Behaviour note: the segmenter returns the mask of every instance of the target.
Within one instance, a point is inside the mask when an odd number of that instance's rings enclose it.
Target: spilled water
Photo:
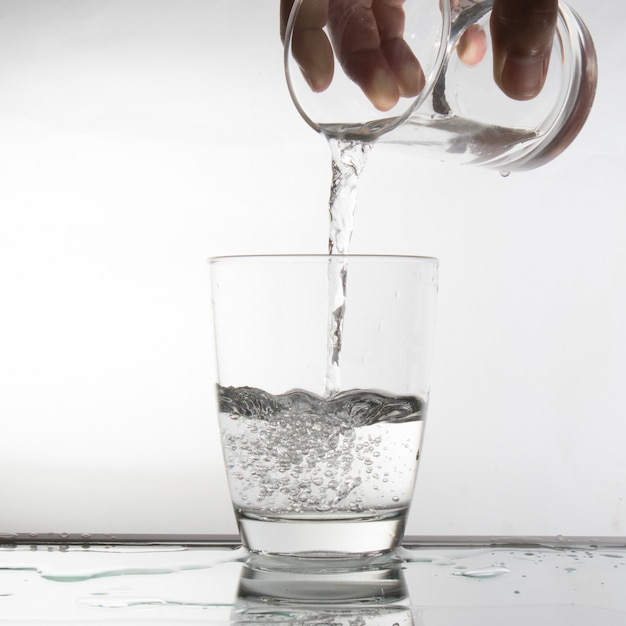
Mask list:
[[[506,575],[511,573],[512,571],[505,567],[486,567],[484,568],[458,571],[454,573],[454,575],[468,578],[479,579],[491,579]]]
[[[273,559],[252,557],[242,549],[214,547],[157,546],[143,549],[126,547],[30,546],[0,546],[0,623],[47,624],[77,621],[83,625],[113,617],[131,625],[135,620],[144,626],[193,622],[212,624],[319,624],[355,626],[382,625],[441,626],[493,626],[527,620],[541,624],[623,626],[626,622],[626,547],[558,546],[509,547],[477,546],[404,547],[386,557],[360,564],[309,567],[300,560],[282,559],[274,570]]]

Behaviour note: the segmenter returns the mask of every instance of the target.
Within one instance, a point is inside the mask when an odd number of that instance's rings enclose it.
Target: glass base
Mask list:
[[[270,555],[291,556],[327,559],[332,558],[349,558],[357,556],[370,556],[390,551],[398,546],[403,537],[407,513],[387,519],[321,520],[283,520],[253,519],[239,512],[238,523],[243,545],[253,552]]]

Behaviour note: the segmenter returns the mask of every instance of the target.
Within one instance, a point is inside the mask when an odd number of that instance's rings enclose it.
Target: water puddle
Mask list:
[[[29,572],[37,574],[43,580],[58,583],[80,583],[100,579],[123,577],[147,577],[179,574],[184,572],[205,571],[227,563],[244,562],[250,555],[244,548],[233,550],[196,550],[194,554],[201,557],[211,556],[202,563],[184,563],[169,567],[125,567],[106,569],[61,569],[30,565],[0,565],[0,573],[5,572],[10,573]],[[74,557],[82,561],[108,560],[106,555],[115,558],[116,556],[145,557],[167,561],[169,555],[178,556],[182,553],[191,551],[186,547],[174,547],[166,546],[157,548],[137,546],[103,546],[78,549],[61,545],[50,551],[49,547],[41,557],[45,558],[55,552],[67,555],[68,560]],[[30,546],[30,553],[36,557],[40,546]]]
[[[140,607],[185,607],[218,608],[231,608],[233,603],[212,603],[185,601],[171,600],[153,597],[92,597],[77,598],[77,604],[83,606],[94,608],[115,609],[122,609]],[[104,594],[93,594],[93,596],[106,595]]]
[[[198,570],[207,569],[207,566],[182,566],[178,568],[149,569],[137,568],[99,571],[87,573],[79,573],[75,572],[69,573],[60,573],[39,571],[40,576],[45,580],[62,583],[69,583],[84,582],[95,579],[116,577],[129,576],[153,576],[173,574],[187,570],[196,569]]]
[[[241,549],[162,547],[100,547],[96,550],[39,545],[34,552],[30,546],[0,547],[0,622],[45,625],[49,622],[90,624],[108,617],[126,622],[140,619],[144,626],[172,623],[182,626],[188,621],[216,624],[280,624],[373,626],[398,624],[402,626],[456,626],[461,623],[497,624],[519,622],[522,614],[538,624],[592,624],[596,626],[623,626],[626,622],[626,548],[581,549],[441,546],[400,548],[385,560],[371,559],[370,566],[355,570],[307,571],[272,568],[269,557],[256,557]]]
[[[452,575],[476,579],[489,579],[498,578],[509,574],[512,572],[508,568],[502,567],[487,567],[483,568],[457,571]]]

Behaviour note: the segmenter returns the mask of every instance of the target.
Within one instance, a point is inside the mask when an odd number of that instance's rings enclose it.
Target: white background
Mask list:
[[[326,251],[329,174],[328,147],[298,116],[288,97],[282,73],[277,0],[0,0],[0,532],[185,533],[236,532],[222,466],[213,404],[214,360],[211,345],[207,257],[218,254]],[[626,323],[626,232],[623,38],[626,18],[618,1],[571,0],[595,34],[600,66],[598,96],[587,126],[567,153],[541,170],[502,178],[495,173],[375,149],[363,177],[352,251],[433,255],[442,262],[436,368],[426,445],[408,530],[411,534],[626,535]]]

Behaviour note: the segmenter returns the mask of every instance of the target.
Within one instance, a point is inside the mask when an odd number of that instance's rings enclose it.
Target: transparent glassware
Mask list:
[[[331,84],[322,92],[314,92],[305,78],[293,53],[293,37],[298,15],[304,6],[314,0],[294,0],[284,34],[284,67],[287,84],[293,102],[303,119],[315,130],[328,137],[368,140],[375,140],[403,123],[428,97],[434,88],[445,62],[451,30],[451,12],[449,3],[436,0],[406,0],[402,8],[404,15],[404,40],[411,52],[418,60],[424,75],[424,86],[416,96],[411,98],[401,98],[396,105],[382,114],[335,62],[335,70]],[[329,40],[334,40],[327,23],[323,30]],[[350,9],[350,3],[347,3],[346,14]],[[336,0],[328,0],[331,5]]]
[[[290,93],[297,108],[310,126],[327,137],[345,137],[390,146],[410,153],[458,163],[488,166],[504,172],[533,169],[553,159],[570,145],[585,124],[593,103],[597,82],[597,58],[591,34],[578,14],[562,1],[559,5],[557,24],[548,71],[543,89],[534,99],[520,101],[511,99],[500,90],[493,79],[491,38],[489,24],[493,0],[464,0],[452,12],[446,2],[442,2],[438,25],[434,27],[433,6],[426,0],[407,0],[406,40],[412,42],[424,36],[431,52],[415,51],[428,77],[424,87],[417,97],[403,101],[404,110],[395,109],[382,116],[371,107],[364,96],[356,96],[357,86],[346,87],[347,80],[342,77],[324,93],[313,93],[298,76],[298,69],[291,52],[291,44],[297,11],[304,0],[294,3],[285,38],[285,72]],[[486,54],[481,62],[471,67],[463,63],[457,54],[458,45],[467,28],[479,26],[486,35]],[[429,15],[430,34],[418,33],[414,26],[413,12]],[[440,48],[437,42],[441,37],[445,42]]]
[[[221,440],[232,503],[243,543],[251,551],[264,554],[330,558],[378,554],[394,549],[402,538],[412,498],[429,397],[437,288],[437,260],[423,257],[358,255],[286,255],[282,256],[226,257],[211,259],[212,292],[218,377],[217,394]],[[340,347],[331,389],[327,385],[329,351],[334,354],[330,320],[342,316]],[[344,304],[334,306],[333,277],[338,267],[342,271],[347,295]]]

